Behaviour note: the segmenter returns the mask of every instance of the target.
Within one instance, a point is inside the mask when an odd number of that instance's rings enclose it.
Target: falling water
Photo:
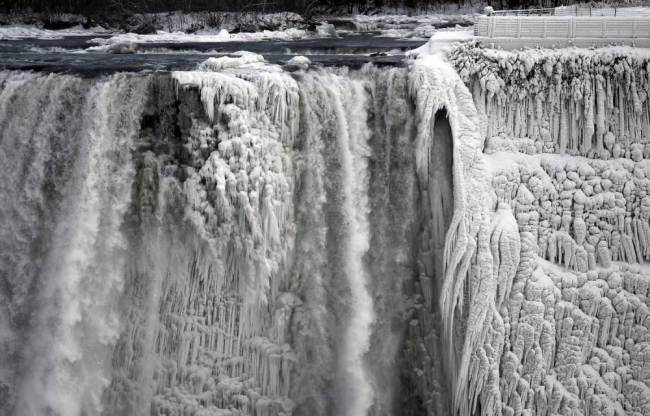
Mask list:
[[[368,145],[369,133],[364,115],[368,113],[363,81],[349,81],[336,76],[323,75],[313,80],[320,85],[328,86],[326,92],[330,98],[332,114],[336,121],[334,158],[340,167],[340,200],[341,220],[345,227],[339,242],[341,268],[349,293],[347,304],[349,309],[341,340],[335,393],[337,398],[335,408],[337,414],[349,416],[365,416],[372,403],[373,393],[365,363],[365,355],[368,351],[371,328],[374,319],[373,302],[368,289],[369,275],[363,259],[369,249],[368,200],[368,164],[369,150]]]
[[[407,68],[319,69],[290,74],[256,61],[249,67],[146,75],[125,74],[86,79],[73,76],[1,73],[0,83],[0,164],[5,180],[0,183],[0,413],[13,416],[150,415],[208,414],[384,416],[407,410],[416,414],[424,405],[417,400],[397,403],[400,386],[416,383],[417,377],[398,368],[423,366],[420,334],[408,332],[428,290],[417,269],[418,225],[414,105],[407,89]]]
[[[10,306],[30,308],[30,318],[21,322],[11,310],[9,331],[3,333],[1,341],[10,354],[18,355],[15,411],[15,415],[52,415],[101,414],[101,395],[109,380],[108,358],[119,331],[120,323],[115,309],[117,297],[122,286],[126,242],[120,230],[124,215],[129,207],[134,168],[131,159],[143,98],[143,83],[123,75],[92,83],[68,77],[5,74],[2,102],[19,106],[20,112],[4,107],[2,144],[3,172],[9,180],[4,186],[3,196],[15,195],[17,202],[5,201],[2,221],[4,252],[2,267],[5,285],[12,284],[10,291],[4,293]],[[26,259],[21,259],[22,247],[33,254],[36,265],[29,267]]]

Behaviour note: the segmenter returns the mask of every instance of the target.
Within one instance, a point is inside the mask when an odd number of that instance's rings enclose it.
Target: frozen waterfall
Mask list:
[[[566,56],[549,51],[497,52],[469,43],[448,49],[445,56],[423,56],[400,67],[325,68],[276,66],[251,53],[210,59],[193,71],[86,76],[0,71],[0,342],[0,414],[11,416],[337,416],[650,415],[649,282],[646,263],[650,257],[650,146],[646,137],[650,127],[650,62],[646,56],[604,51]]]
[[[400,364],[413,354],[404,344],[404,316],[414,313],[421,291],[415,279],[418,203],[414,153],[408,148],[416,141],[415,107],[408,88],[409,74],[407,68],[315,70],[291,74],[247,56],[224,67],[215,59],[198,71],[92,78],[3,72],[0,95],[4,181],[2,185],[2,306],[0,343],[5,359],[0,360],[0,401],[3,413],[14,415],[114,415],[175,414],[182,407],[221,414],[390,415],[400,405],[400,385],[412,377],[400,371]]]

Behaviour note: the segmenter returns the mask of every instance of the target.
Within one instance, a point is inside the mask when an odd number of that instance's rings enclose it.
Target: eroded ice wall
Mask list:
[[[477,268],[491,267],[496,280],[495,314],[484,324],[480,344],[471,351],[469,377],[463,381],[471,391],[470,402],[456,407],[463,414],[650,415],[650,381],[648,299],[650,276],[647,268],[649,228],[648,136],[650,126],[648,57],[631,49],[573,50],[502,52],[466,44],[451,51],[448,58],[473,94],[485,139],[484,152],[491,184],[489,210],[494,213],[485,244],[490,246],[491,262],[475,260]],[[470,306],[481,302],[472,295],[469,302]]]

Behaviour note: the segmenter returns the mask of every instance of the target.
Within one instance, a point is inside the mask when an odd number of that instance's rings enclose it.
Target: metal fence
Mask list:
[[[640,17],[591,17],[551,16],[481,16],[475,26],[475,35],[490,38],[556,38],[563,39],[586,38],[610,38],[614,39],[629,38],[650,38],[650,18]]]

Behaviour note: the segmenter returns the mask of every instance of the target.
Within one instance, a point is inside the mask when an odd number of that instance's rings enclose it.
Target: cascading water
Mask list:
[[[320,105],[321,108],[310,108],[306,113],[314,117],[306,123],[324,128],[320,132],[330,150],[325,157],[327,192],[325,196],[335,221],[328,221],[327,229],[331,236],[329,263],[334,272],[331,280],[348,294],[340,300],[343,307],[343,314],[337,336],[340,340],[336,347],[337,363],[333,394],[337,399],[333,411],[341,415],[366,415],[372,403],[373,393],[364,357],[368,351],[372,324],[374,319],[373,302],[368,289],[369,279],[365,256],[369,250],[368,197],[368,158],[370,154],[368,144],[370,135],[366,119],[368,98],[365,89],[366,80],[352,80],[337,74],[318,73],[306,76],[298,83],[316,97],[322,97],[323,102],[315,103],[309,97],[304,101],[307,106]],[[359,117],[349,117],[355,113]]]
[[[8,413],[12,402],[15,415],[61,414],[100,414],[102,393],[110,379],[109,357],[120,328],[115,306],[123,283],[126,242],[120,230],[124,216],[129,207],[134,170],[131,155],[137,137],[146,82],[131,77],[119,76],[92,83],[77,78],[4,73],[2,77],[2,140],[3,198],[1,222],[3,251],[1,269],[3,278],[2,303],[8,309],[0,340],[3,350],[3,395],[0,406]]]
[[[0,160],[5,179],[0,186],[0,307],[0,384],[0,411],[8,415],[304,415],[377,416],[420,413],[425,409],[445,409],[445,384],[437,372],[441,342],[426,337],[432,325],[440,329],[428,282],[441,281],[441,272],[420,259],[441,244],[426,224],[444,211],[443,229],[450,222],[448,205],[419,209],[428,180],[417,175],[417,144],[434,129],[417,126],[422,119],[409,68],[321,69],[289,73],[245,54],[239,61],[209,60],[198,71],[137,75],[120,74],[88,80],[72,76],[3,72],[0,81]],[[438,150],[449,158],[449,144],[445,144]]]
[[[344,223],[348,225],[347,241],[341,242],[345,253],[344,269],[350,292],[350,308],[339,356],[341,357],[337,384],[337,413],[342,415],[357,416],[366,415],[372,403],[373,394],[364,358],[368,350],[371,328],[374,318],[373,303],[367,287],[368,273],[364,263],[364,257],[369,248],[368,202],[367,191],[368,184],[367,163],[368,152],[367,141],[368,132],[365,120],[361,117],[350,120],[348,126],[343,126],[338,135],[343,187],[342,191]],[[364,114],[365,98],[359,90],[364,86],[356,85],[348,100],[352,105],[348,114]],[[336,114],[342,119],[346,110],[339,99],[335,99]]]

